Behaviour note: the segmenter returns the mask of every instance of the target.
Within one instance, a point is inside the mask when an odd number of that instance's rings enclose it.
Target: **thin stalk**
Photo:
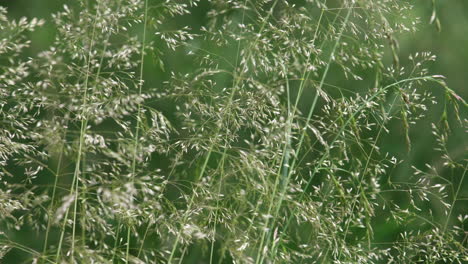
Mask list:
[[[218,212],[217,207],[218,209],[219,200],[216,201],[216,205],[215,219],[213,229],[213,239],[211,243],[210,256],[210,264],[213,264],[214,246],[216,235],[216,228],[218,217]],[[238,66],[240,50],[241,46],[241,39],[239,39],[237,44],[236,58],[234,66],[234,72]],[[227,148],[227,146],[225,146],[221,160],[222,165],[221,170],[223,170],[224,166],[224,158],[226,154]],[[218,198],[221,191],[222,183],[222,179],[220,176],[220,180],[218,190]],[[241,22],[243,24],[245,20],[245,8],[244,8],[242,13],[242,17]],[[244,7],[246,4],[247,0],[244,1]],[[221,177],[223,175],[222,171],[221,173]],[[205,163],[204,166],[206,166]],[[206,162],[207,164],[207,159]]]
[[[144,244],[145,241],[151,225],[151,223],[148,223],[147,228],[146,227],[145,232],[140,246],[137,254],[137,257],[138,259],[142,251]]]
[[[141,96],[143,84],[144,59],[145,52],[146,38],[147,24],[148,4],[148,0],[145,0],[144,13],[144,19],[141,50],[140,49],[141,54],[140,63],[140,71],[139,80],[138,95]],[[141,103],[139,103],[137,113],[137,119],[135,135],[134,140],[134,147],[133,154],[131,180],[132,184],[134,183],[136,168],[136,161],[137,153],[139,142],[140,122],[141,108]],[[130,239],[130,234],[131,226],[129,226],[127,232],[126,255],[125,261],[127,264],[129,259]],[[144,243],[144,241],[141,242]]]
[[[468,169],[468,164],[466,167],[465,165],[464,171],[456,191],[454,195],[452,203],[450,207],[449,213],[448,213],[446,221],[444,225],[443,232],[444,233],[445,233],[448,227],[449,221],[450,223],[450,218],[452,214],[455,204],[458,200],[458,196],[462,186],[466,173]]]
[[[216,235],[216,227],[218,219],[218,218],[219,198],[221,193],[222,181],[222,177],[224,174],[224,158],[221,162],[220,167],[221,172],[220,173],[220,180],[218,184],[217,198],[216,203],[215,214],[215,218],[213,226],[213,238],[211,242],[210,257],[210,264],[213,264],[214,246]],[[227,150],[225,147],[223,155],[224,156]]]
[[[111,260],[111,264],[112,263],[114,262],[115,256],[117,252],[117,247],[118,249],[117,245],[120,232],[121,226],[121,222],[119,217],[119,222],[118,222],[116,235],[114,243],[113,252]]]
[[[81,112],[81,123],[79,143],[78,152],[77,154],[75,168],[73,176],[72,184],[70,189],[70,193],[73,193],[73,188],[76,188],[76,192],[75,197],[76,199],[79,193],[77,188],[79,185],[78,183],[79,179],[80,167],[85,135],[86,132],[87,120],[85,116],[85,108]],[[96,32],[97,19],[95,19],[93,24],[93,28],[88,52],[87,67],[84,85],[83,106],[86,106],[88,93],[88,86],[91,64],[92,49],[94,45],[95,34]],[[65,231],[66,227],[66,223],[68,216],[69,208],[67,208],[66,213],[64,218],[64,222],[59,243],[56,256],[56,262],[59,261],[62,244]],[[70,258],[73,259],[74,247],[74,239],[76,224],[76,220],[73,222],[72,241]],[[76,219],[76,215],[77,201],[75,199],[74,214],[74,219]],[[96,16],[99,12],[99,5],[96,12]]]
[[[129,257],[130,241],[130,237],[131,227],[130,225],[127,229],[127,236],[126,251],[126,255],[125,262],[128,263]]]
[[[55,199],[58,182],[58,180],[60,173],[62,164],[64,144],[62,144],[60,148],[60,152],[57,166],[55,174],[55,178],[53,188],[51,200],[51,203],[48,210],[48,220],[45,237],[44,242],[43,251],[43,255],[45,254],[47,250],[49,234],[52,223],[52,213],[55,202],[54,204]],[[64,138],[66,138],[66,131],[64,134]]]

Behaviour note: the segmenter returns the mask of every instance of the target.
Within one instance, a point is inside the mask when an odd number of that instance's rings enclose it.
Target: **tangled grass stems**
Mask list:
[[[73,260],[75,241],[76,218],[78,194],[80,168],[84,142],[87,124],[87,119],[86,117],[87,113],[85,113],[83,108],[83,110],[81,113],[81,124],[79,138],[79,143],[74,172],[72,181],[70,189],[70,195],[74,195],[74,201],[73,222],[71,242],[71,257]],[[89,102],[87,102],[88,91],[89,73],[91,69],[91,52],[94,45],[94,42],[97,19],[95,19],[92,27],[91,38],[89,46],[88,56],[84,84],[84,91],[83,100],[82,104],[85,105]],[[68,207],[65,214],[56,256],[56,262],[59,262],[64,235],[65,235],[66,223],[68,219],[69,207]]]
[[[335,55],[335,51],[339,44],[345,28],[351,14],[351,8],[349,8],[346,14],[345,20],[344,20],[329,57],[328,62],[325,67],[324,73],[322,75],[321,80],[311,104],[306,120],[305,127],[307,127],[310,121],[316,105],[320,93],[319,92],[322,88],[328,73],[330,66]],[[285,179],[283,179],[284,183],[281,191],[280,196],[275,207],[276,208],[273,217],[273,221],[275,220],[278,214],[281,207],[282,202],[284,198],[285,192],[290,180],[291,173],[294,169],[295,165],[295,159],[293,161]],[[263,263],[265,256],[265,250],[263,249],[263,245],[265,237],[267,230],[272,230],[268,226],[269,222],[267,218],[265,225],[264,232],[261,240],[258,255],[262,257],[255,262],[258,263]],[[305,136],[305,131],[304,129],[299,141],[296,151],[294,151],[295,155],[299,155],[300,150]],[[289,152],[287,147],[285,145],[286,153],[285,162],[282,166],[287,165],[289,168]],[[268,214],[269,216],[274,207],[271,204],[268,210]],[[275,196],[277,187],[277,181],[275,184],[273,196]],[[266,242],[268,244],[269,235]]]
[[[0,74],[0,119],[5,128],[0,131],[0,227],[0,256],[7,262],[19,255],[24,262],[49,263],[189,263],[196,261],[211,263],[428,263],[445,262],[462,263],[466,251],[465,216],[462,211],[467,166],[458,146],[452,146],[466,126],[466,102],[445,84],[443,77],[430,73],[428,65],[436,59],[428,52],[407,53],[397,44],[399,36],[416,32],[420,22],[411,3],[396,1],[311,0],[303,1],[264,0],[253,2],[244,0],[176,1],[143,0],[105,1],[79,1],[52,16],[56,38],[49,48],[25,60],[25,50],[30,44],[25,32],[43,23],[38,20],[21,19],[11,22],[0,7],[0,40]],[[21,228],[35,231],[38,243],[34,244],[21,239]],[[434,138],[424,135],[431,122]],[[435,85],[442,90],[425,89]]]
[[[374,95],[370,96],[368,100],[370,101],[384,93],[390,88],[397,86],[403,83],[423,80],[426,81],[433,81],[438,83],[438,80],[431,76],[427,77],[416,77],[399,81],[386,86],[378,90]],[[304,189],[308,189],[310,186],[314,178],[320,169],[324,161],[327,157],[328,151],[322,155],[317,163],[317,165],[310,176]],[[365,108],[365,105],[361,105],[346,121],[344,125],[340,129],[339,133],[337,133],[335,137],[331,140],[331,144],[337,140],[342,132],[346,129],[347,126],[351,121],[361,110]],[[284,225],[283,230],[287,230],[295,214],[291,214]],[[300,201],[306,193],[304,191],[299,197]],[[280,233],[278,240],[281,240],[284,233]],[[275,250],[275,247],[272,248]]]
[[[240,72],[240,75],[233,74],[234,76],[234,81],[232,90],[225,108],[227,113],[222,114],[223,119],[226,115],[229,119],[229,111],[234,98],[236,92],[240,84],[242,76],[245,72],[245,64],[243,68]],[[257,37],[251,45],[253,46],[260,39],[262,31],[263,31],[274,9],[278,2],[278,0],[275,0],[272,5],[270,10],[267,14],[267,16],[264,20],[259,30]],[[212,153],[213,152],[214,144],[211,144],[205,158],[199,175],[196,181],[199,181],[203,177]],[[180,233],[178,233],[170,255],[167,263],[172,263],[172,261],[175,251],[177,248],[180,238]],[[195,192],[194,194],[193,192],[188,205],[189,210],[192,206]],[[251,55],[251,49],[249,48],[246,61]],[[220,125],[214,135],[218,135],[221,129]],[[223,152],[223,155],[220,160],[224,160],[225,156],[225,152]],[[238,42],[238,53],[240,46],[240,42]],[[239,52],[236,56],[236,61],[238,60]],[[184,217],[184,222],[186,221],[186,217]]]

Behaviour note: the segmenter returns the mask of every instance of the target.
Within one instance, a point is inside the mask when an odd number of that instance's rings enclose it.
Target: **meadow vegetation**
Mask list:
[[[435,3],[432,18],[414,17],[412,1],[388,0],[208,0],[167,1],[155,0],[72,0],[48,18],[10,18],[6,8],[0,7],[0,257],[6,263],[421,263],[467,263],[468,214],[457,208],[467,208],[462,194],[468,165],[462,138],[468,127],[465,100],[447,85],[443,76],[429,70],[437,57],[424,49],[403,57],[399,51],[399,38],[416,33],[420,25],[431,23],[436,31],[441,27]],[[56,30],[48,48],[35,52],[31,32],[50,24]],[[411,156],[415,148],[431,154],[432,160],[423,164]],[[435,118],[426,114],[434,106],[441,109]],[[422,145],[417,140],[423,137],[433,138]]]

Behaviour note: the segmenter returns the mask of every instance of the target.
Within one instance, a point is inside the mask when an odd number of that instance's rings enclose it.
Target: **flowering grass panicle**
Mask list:
[[[100,0],[69,3],[47,19],[10,19],[5,8],[0,8],[0,166],[0,258],[35,263],[434,263],[462,263],[467,260],[465,225],[468,217],[453,209],[462,204],[461,193],[467,168],[466,159],[449,145],[457,130],[466,130],[466,102],[446,85],[443,76],[432,74],[428,69],[437,57],[423,50],[403,59],[397,38],[416,32],[422,21],[414,15],[411,2],[390,0],[218,1]],[[44,25],[53,27],[56,34],[49,47],[31,57],[25,55],[32,44],[26,33]],[[438,105],[444,105],[442,113],[430,131],[413,131],[418,124],[428,122],[428,111]],[[433,154],[436,161],[423,166],[412,156],[417,147]],[[432,145],[419,146],[418,137],[433,135]],[[27,240],[20,232],[29,232]],[[431,21],[438,21],[435,12]]]

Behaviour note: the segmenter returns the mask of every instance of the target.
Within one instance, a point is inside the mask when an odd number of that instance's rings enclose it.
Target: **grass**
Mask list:
[[[5,9],[0,8],[0,115],[4,128],[0,133],[0,162],[2,166],[0,192],[0,257],[7,263],[195,263],[460,263],[466,261],[465,176],[467,170],[466,159],[452,146],[466,129],[466,101],[446,84],[444,77],[429,70],[436,60],[430,52],[416,52],[404,58],[397,41],[402,36],[415,34],[419,24],[411,3],[396,1],[229,1],[161,1],[145,0],[105,1],[79,1],[64,7],[46,20],[9,18]],[[45,24],[54,29],[55,37],[49,48],[36,54],[26,55],[34,44],[26,34]],[[441,27],[436,5],[433,1],[433,17],[429,20]],[[415,158],[418,149],[428,154]],[[420,127],[432,127],[432,133]]]

